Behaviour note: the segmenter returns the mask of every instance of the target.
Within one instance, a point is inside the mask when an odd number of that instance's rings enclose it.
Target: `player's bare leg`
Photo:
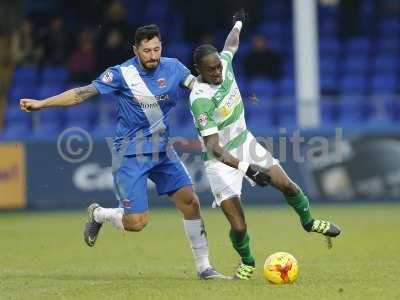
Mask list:
[[[235,272],[234,279],[242,279],[246,280],[250,279],[255,270],[255,260],[251,253],[249,244],[250,238],[249,234],[247,232],[247,225],[245,220],[245,216],[238,196],[234,196],[221,202],[221,208],[230,224],[231,227],[229,235],[232,245],[237,252],[241,256],[241,261]]]
[[[84,239],[88,246],[93,247],[95,244],[99,233],[104,223],[109,223],[119,230],[122,231],[134,231],[132,232],[140,231],[144,229],[148,222],[148,212],[139,213],[125,214],[124,213],[122,208],[104,208],[96,203],[92,203],[88,208],[88,212],[89,216],[88,221],[85,226],[84,235]]]
[[[328,221],[318,219],[314,219],[311,215],[309,207],[309,201],[306,195],[302,191],[289,177],[279,164],[271,167],[266,172],[271,178],[271,185],[280,190],[283,194],[287,202],[296,212],[299,215],[301,223],[304,229],[309,232],[316,232],[325,235],[328,239],[328,246],[332,244],[329,238],[338,236],[341,232],[340,228],[334,224]]]
[[[177,208],[183,214],[183,222],[186,235],[191,246],[197,269],[199,279],[227,279],[229,278],[216,271],[211,265],[209,261],[209,254],[206,233],[203,221],[201,217],[199,201],[191,186],[187,186],[180,189],[174,193],[171,197]]]

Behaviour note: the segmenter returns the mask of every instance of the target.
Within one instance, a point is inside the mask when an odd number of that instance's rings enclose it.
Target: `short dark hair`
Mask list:
[[[138,46],[142,40],[149,40],[155,37],[158,37],[161,42],[161,36],[160,31],[158,26],[154,24],[149,24],[151,25],[147,25],[137,28],[137,29],[135,33],[135,45]]]
[[[193,57],[194,63],[198,65],[200,64],[202,59],[206,56],[213,53],[218,52],[218,51],[213,45],[209,44],[204,44],[200,46],[199,46],[194,50]]]

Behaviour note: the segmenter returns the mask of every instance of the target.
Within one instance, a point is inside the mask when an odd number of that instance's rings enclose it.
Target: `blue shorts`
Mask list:
[[[147,188],[147,179],[151,180],[155,183],[158,194],[161,195],[166,194],[171,195],[176,191],[183,187],[193,185],[191,178],[182,162],[174,151],[168,153],[162,152],[155,155],[151,153],[147,154],[124,156],[119,168],[113,173],[114,179],[114,188],[117,199],[120,203],[120,207],[124,208],[125,214],[140,213],[147,211],[149,207]]]

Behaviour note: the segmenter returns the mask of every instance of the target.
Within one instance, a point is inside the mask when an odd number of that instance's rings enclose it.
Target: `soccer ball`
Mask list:
[[[284,252],[278,252],[269,256],[266,260],[264,266],[264,276],[268,281],[276,284],[280,284],[293,283],[296,279],[298,275],[298,264],[296,259],[291,254]]]

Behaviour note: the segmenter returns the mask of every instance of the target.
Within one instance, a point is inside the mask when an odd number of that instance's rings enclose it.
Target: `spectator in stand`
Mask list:
[[[67,57],[69,53],[70,47],[70,41],[68,32],[65,28],[63,19],[59,16],[57,16],[52,18],[48,31],[44,36],[44,41],[43,39],[44,47],[44,63],[54,65],[60,65],[64,64]]]
[[[215,38],[213,34],[209,32],[205,32],[200,38],[198,42],[198,44],[215,44]],[[189,54],[189,58],[188,60],[190,63],[188,67],[192,74],[197,75],[195,76],[199,75],[194,65],[194,62],[192,53]]]
[[[109,32],[109,33],[106,39],[105,44],[103,48],[99,49],[99,53],[97,61],[98,61],[98,68],[97,72],[99,73],[106,69],[110,66],[116,65],[123,61],[127,60],[130,56],[130,53],[128,51],[128,46],[124,42],[124,38],[119,30],[113,30]]]
[[[38,45],[37,40],[35,36],[32,22],[28,19],[24,19],[19,29],[12,34],[11,47],[12,59],[14,63],[18,65],[22,65],[37,64],[42,54],[41,48]]]
[[[338,33],[340,38],[344,39],[360,35],[361,31],[360,30],[360,18],[361,0],[340,0],[338,8]]]
[[[245,73],[248,78],[259,77],[267,77],[274,80],[278,80],[282,77],[283,71],[282,60],[281,55],[272,50],[268,48],[268,44],[267,40],[264,36],[260,35],[255,35],[252,40],[252,48],[245,60]]]
[[[130,32],[130,28],[128,24],[125,20],[126,13],[125,12],[125,6],[121,1],[117,0],[111,3],[106,12],[106,16],[100,31],[99,40],[100,49],[105,44],[111,32],[118,31],[120,35],[121,35],[123,39],[123,43],[127,45],[128,40]]]
[[[95,76],[96,72],[96,62],[95,57],[93,39],[91,31],[83,31],[79,36],[79,43],[78,48],[73,51],[69,60],[69,66],[71,81],[75,83],[82,83],[90,81]]]

